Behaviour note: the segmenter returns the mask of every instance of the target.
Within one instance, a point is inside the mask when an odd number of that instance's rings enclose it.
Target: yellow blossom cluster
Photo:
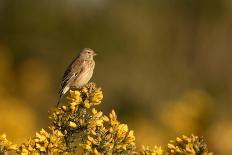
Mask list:
[[[5,134],[1,134],[3,135],[0,135],[0,154],[5,154],[10,151],[14,151],[17,150],[17,145],[13,144],[12,142],[8,141]]]
[[[90,107],[100,104],[103,98],[103,95],[101,89],[96,87],[96,85],[92,83],[89,84],[79,89],[72,89],[67,93],[65,103],[59,107],[55,108],[55,109],[49,117],[52,123],[52,126],[56,129],[61,131],[64,136],[64,137],[68,152],[73,152],[77,148],[70,144],[73,143],[78,140],[76,134],[81,134],[86,130],[92,116],[90,111]],[[100,121],[102,120],[98,120],[98,124]]]
[[[28,142],[23,144],[19,147],[17,152],[22,155],[35,154],[43,154],[41,153],[48,154],[55,154],[64,153],[66,149],[65,146],[63,138],[63,134],[58,130],[53,130],[55,129],[50,128],[50,133],[46,131],[43,129],[38,133],[36,133],[35,137],[29,139]]]
[[[67,148],[67,151],[74,152],[76,151],[74,147],[70,145],[69,146],[70,142],[78,141],[77,134],[81,135],[79,139],[80,139],[81,143],[79,145],[83,152],[92,154],[93,153],[128,153],[132,153],[135,148],[135,138],[132,131],[128,131],[128,126],[125,124],[120,124],[114,111],[108,117],[101,112],[96,110],[93,106],[100,104],[103,98],[103,95],[101,89],[96,87],[95,84],[89,84],[79,89],[74,89],[70,90],[66,98],[65,104],[55,109],[50,118],[54,127],[59,130],[63,133]]]
[[[103,94],[102,93],[101,88],[97,88],[95,84],[93,83],[91,83],[79,89],[74,89],[69,91],[69,95],[66,98],[68,103],[71,104],[71,108],[74,110],[77,110],[74,108],[78,106],[77,105],[81,106],[85,108],[90,108],[92,106],[100,104],[103,98]]]
[[[142,151],[138,154],[143,155],[164,155],[164,152],[160,146],[158,146],[160,147],[156,146],[152,149],[151,149],[147,146],[143,146],[142,149]]]
[[[103,112],[99,112],[95,109],[92,109],[92,116],[87,127],[86,138],[85,137],[82,139],[82,143],[80,145],[84,150],[85,153],[92,154],[134,154],[135,152],[135,138],[132,130],[128,130],[128,126],[125,124],[120,124],[114,111],[110,112],[109,118],[101,113]]]
[[[25,143],[18,146],[13,144],[6,139],[6,135],[0,136],[0,154],[7,154],[7,152],[13,151],[18,154],[24,155],[49,154],[93,154],[99,155],[108,154],[113,154],[156,155],[177,155],[181,154],[186,155],[210,155],[207,150],[207,146],[203,141],[203,139],[193,135],[189,137],[185,136],[175,139],[177,140],[169,142],[167,149],[163,150],[159,147],[156,146],[152,149],[145,147],[140,151],[136,150],[135,138],[133,130],[129,130],[127,125],[120,123],[114,110],[107,116],[103,114],[103,112],[96,110],[94,106],[98,105],[102,102],[103,96],[101,89],[97,87],[93,82],[80,88],[73,88],[66,93],[63,103],[58,107],[54,108],[49,117],[51,123],[49,126],[47,131],[43,129]]]
[[[171,155],[212,155],[212,153],[208,152],[207,144],[203,141],[203,138],[199,138],[198,136],[192,135],[188,137],[188,136],[183,135],[182,137],[177,137],[176,140],[171,140],[169,144],[168,143],[167,153]]]

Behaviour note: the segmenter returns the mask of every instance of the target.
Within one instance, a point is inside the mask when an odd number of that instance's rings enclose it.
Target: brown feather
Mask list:
[[[63,77],[62,76],[61,88],[59,92],[60,96],[60,98],[67,92],[70,87],[74,87],[78,88],[83,86],[83,85],[87,84],[92,76],[95,65],[93,58],[96,54],[93,50],[89,49],[83,49],[80,53],[80,55],[72,61],[65,71]],[[59,100],[58,103],[59,105]]]

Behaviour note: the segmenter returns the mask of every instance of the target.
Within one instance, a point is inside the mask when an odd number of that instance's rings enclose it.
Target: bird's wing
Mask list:
[[[65,90],[67,86],[68,88],[70,83],[71,84],[74,79],[80,75],[83,70],[83,60],[77,59],[75,59],[68,67],[65,72],[62,79],[60,92],[59,93],[61,97],[65,92],[64,93],[64,88]]]

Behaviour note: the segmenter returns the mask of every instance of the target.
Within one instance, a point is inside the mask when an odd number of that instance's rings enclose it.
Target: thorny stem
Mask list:
[[[64,138],[64,139],[67,149],[68,152],[72,152],[75,150],[72,148],[72,144],[75,140],[77,136],[74,135],[78,134],[82,134],[80,133],[83,132],[85,128],[85,127],[80,126],[77,128],[73,130],[68,129],[67,126],[62,129],[62,133],[65,135]],[[73,115],[75,116],[74,119],[86,118],[87,112],[86,114],[86,109],[80,106],[78,109],[78,111]]]

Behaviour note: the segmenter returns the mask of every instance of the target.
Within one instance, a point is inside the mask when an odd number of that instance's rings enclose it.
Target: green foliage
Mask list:
[[[124,154],[157,155],[171,154],[196,155],[205,155],[210,154],[207,149],[207,145],[203,142],[203,139],[193,135],[189,137],[185,136],[181,138],[176,138],[176,141],[170,141],[166,150],[164,150],[159,146],[155,146],[152,150],[148,147],[143,147],[141,151],[136,149],[134,131],[128,129],[128,126],[119,122],[116,114],[114,110],[107,116],[102,112],[95,109],[94,106],[98,105],[102,102],[103,96],[101,89],[97,87],[94,83],[91,83],[79,89],[73,89],[69,91],[62,102],[63,104],[53,110],[48,118],[52,121],[47,131],[43,129],[25,143],[18,146],[12,143],[6,139],[6,135],[2,135],[0,139],[0,150],[2,154],[12,151],[22,155],[33,154]]]

